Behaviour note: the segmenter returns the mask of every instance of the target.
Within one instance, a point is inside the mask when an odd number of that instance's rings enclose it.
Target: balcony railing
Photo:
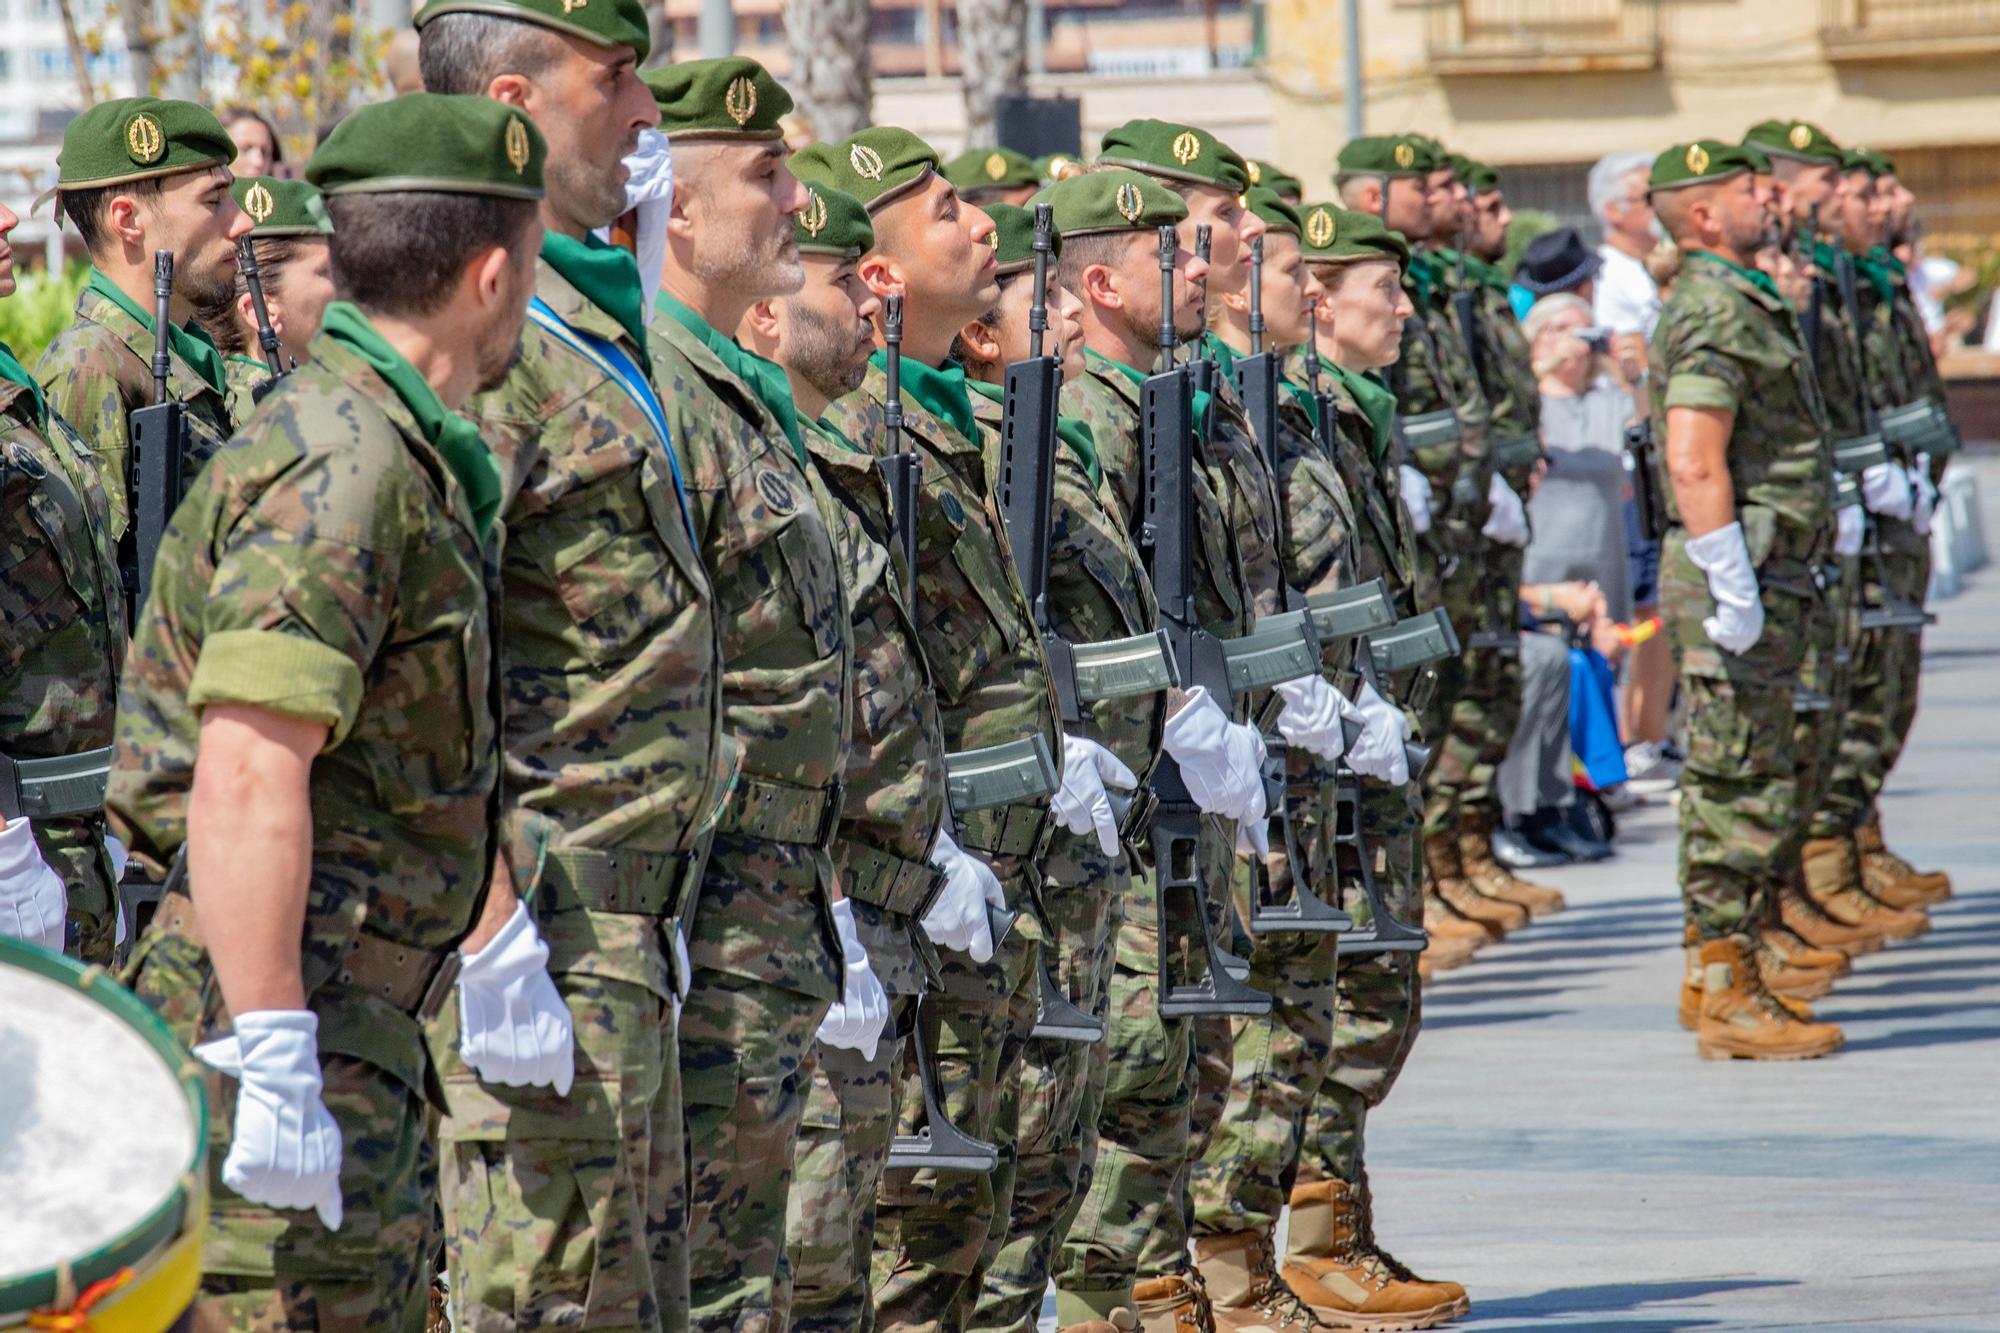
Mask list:
[[[1659,0],[1450,0],[1430,8],[1428,50],[1433,69],[1444,74],[1547,72],[1649,69],[1660,64]]]
[[[1988,54],[2000,48],[2000,0],[1822,0],[1822,44],[1829,58],[1838,61],[1890,60]]]

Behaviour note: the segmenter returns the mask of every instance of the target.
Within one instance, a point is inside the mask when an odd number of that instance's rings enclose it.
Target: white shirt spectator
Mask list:
[[[1616,247],[1605,243],[1598,252],[1603,264],[1596,278],[1593,313],[1596,323],[1617,334],[1638,333],[1649,339],[1662,308],[1658,288],[1643,263]]]

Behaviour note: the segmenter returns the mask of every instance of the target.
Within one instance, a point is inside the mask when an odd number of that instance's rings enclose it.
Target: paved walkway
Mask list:
[[[1867,958],[1817,1010],[1847,1028],[1845,1051],[1822,1062],[1768,1065],[1700,1062],[1673,1012],[1681,961],[1673,814],[1663,802],[1627,816],[1617,861],[1548,875],[1569,895],[1572,910],[1523,932],[1428,988],[1424,1036],[1370,1139],[1382,1239],[1421,1272],[1466,1283],[1480,1333],[1571,1328],[1638,1331],[1772,1329],[2000,1330],[2000,565],[1972,575],[1963,594],[1936,607],[1915,737],[1882,804],[1892,843],[1921,866],[1949,868],[1958,890],[1926,937]],[[2000,533],[2000,461],[1980,466],[1988,534]]]

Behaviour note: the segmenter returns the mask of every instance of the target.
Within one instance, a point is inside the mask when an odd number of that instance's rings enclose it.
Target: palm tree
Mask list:
[[[1001,94],[1022,89],[1027,71],[1026,44],[1027,3],[1023,0],[957,0],[958,46],[962,68],[962,87],[965,110],[967,147],[992,146],[998,142],[995,114],[996,98]]]
[[[868,0],[785,0],[784,17],[793,71],[786,84],[816,138],[828,141],[844,138],[872,124],[872,64]]]

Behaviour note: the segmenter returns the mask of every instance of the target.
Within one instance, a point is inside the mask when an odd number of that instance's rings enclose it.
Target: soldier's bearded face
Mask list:
[[[874,348],[873,318],[881,303],[859,278],[853,262],[814,257],[805,260],[806,284],[783,304],[783,322],[779,337],[778,359],[831,401],[857,389],[865,377],[868,359]]]
[[[478,382],[476,392],[498,388],[521,357],[520,336],[529,302],[534,293],[536,262],[543,231],[538,217],[526,227],[522,238],[510,247],[506,289],[498,302],[499,316],[484,323],[483,335],[477,345]]]
[[[681,206],[691,215],[696,242],[690,266],[696,277],[715,288],[727,288],[743,300],[792,295],[804,281],[792,220],[807,205],[808,193],[784,162],[785,149],[781,140],[767,144],[697,144],[677,155],[677,166],[687,159]]]
[[[161,192],[150,205],[149,233],[157,227],[158,239],[148,234],[148,249],[167,248],[175,252],[175,292],[194,305],[227,302],[234,288],[236,265],[236,239],[250,230],[254,222],[238,207],[228,191],[232,178],[224,168],[181,173],[163,180]]]
[[[634,53],[627,47],[606,48],[563,34],[568,54],[532,81],[526,108],[549,143],[546,167],[549,209],[584,229],[608,225],[624,211],[624,186],[629,173],[621,160],[636,148],[640,131],[659,125],[658,103],[638,77]]]
[[[1409,237],[1425,237],[1430,236],[1432,204],[1426,178],[1415,176],[1386,178],[1387,225]]]
[[[1502,194],[1496,190],[1477,196],[1474,201],[1473,220],[1469,249],[1476,256],[1490,261],[1499,259],[1506,251],[1507,229],[1513,216]]]
[[[1715,202],[1724,243],[1739,254],[1751,254],[1759,247],[1775,220],[1770,205],[1770,196],[1760,178],[1746,172],[1716,187]]]

